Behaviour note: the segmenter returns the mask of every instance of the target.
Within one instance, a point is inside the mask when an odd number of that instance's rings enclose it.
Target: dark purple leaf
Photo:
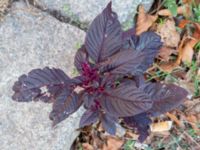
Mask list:
[[[90,125],[96,122],[97,122],[99,115],[99,111],[96,111],[94,110],[89,109],[86,111],[85,112],[81,118],[79,126],[82,127]]]
[[[71,82],[75,85],[82,85],[85,79],[85,77],[81,75],[79,76],[75,76],[77,77],[72,78]]]
[[[130,81],[128,81],[121,83],[120,84],[118,87],[114,88],[107,89],[104,93],[100,101],[102,106],[108,114],[111,114],[118,117],[123,117],[132,116],[143,112],[146,111],[151,108],[152,104],[152,102],[149,96],[140,89],[136,87],[135,83]]]
[[[143,72],[139,66],[141,65],[137,62],[139,62],[144,59],[144,55],[143,54],[139,52],[136,53],[131,49],[127,50],[125,50],[121,51],[118,53],[114,55],[110,58],[108,58],[104,63],[103,61],[100,65],[100,68],[101,72],[109,72],[113,74],[122,74],[126,75],[131,74],[135,75]]]
[[[120,48],[122,44],[122,33],[121,26],[117,18],[117,14],[113,12],[112,13],[111,5],[111,1],[107,6],[103,11],[103,12],[96,17],[90,26],[90,28],[88,30],[85,41],[85,46],[88,53],[95,63],[97,63],[103,60],[117,52]]]
[[[156,34],[152,32],[144,32],[146,33],[142,33],[140,37],[136,38],[134,42],[133,46],[126,50],[122,50],[118,53],[109,58],[105,61],[100,64],[100,68],[101,72],[105,72],[107,71],[114,74],[134,75],[140,75],[144,73],[152,64],[155,57],[159,49],[162,44],[160,41],[160,37]]]
[[[47,67],[43,69],[35,69],[28,73],[28,75],[22,75],[17,82],[16,81],[13,87],[14,92],[15,92],[12,98],[13,98],[13,100],[21,102],[26,102],[30,101],[35,100],[35,101],[39,99],[43,100],[45,102],[50,102],[55,99],[56,96],[61,92],[64,87],[69,87],[71,83],[71,80],[62,70],[54,68],[51,69]]]
[[[128,30],[123,32],[122,37],[123,41],[124,40],[130,39],[133,35],[134,37],[136,33],[135,27],[129,29]]]
[[[87,93],[88,92],[84,92],[82,97],[84,102],[85,103],[83,103],[85,108],[88,109],[92,107],[93,104],[94,106],[95,96],[95,95]]]
[[[139,75],[141,76],[134,76],[133,79],[135,82],[137,87],[141,87],[141,86],[145,85],[146,82],[145,81],[144,75]]]
[[[145,58],[142,63],[142,66],[141,66],[143,69],[144,70],[148,69],[150,65],[152,65],[153,62],[155,57],[157,54],[159,49],[161,48],[162,44],[160,36],[153,32],[143,32],[140,36],[136,38],[136,37],[132,36],[134,37],[131,39],[135,39],[135,45],[133,47],[136,51],[145,52],[146,54]]]
[[[186,97],[188,93],[186,90],[176,85],[172,84],[151,83],[149,83],[141,87],[144,91],[145,92],[149,94],[153,101],[153,105],[151,109],[148,112],[153,116],[157,116],[161,114],[165,113],[181,105],[186,98]]]
[[[103,127],[105,130],[107,132],[112,135],[115,135],[116,131],[116,124],[115,123],[117,122],[117,118],[109,115],[107,114],[103,114],[101,120]]]
[[[74,64],[79,72],[81,73],[82,71],[82,64],[84,63],[88,63],[88,54],[87,53],[84,45],[82,45],[82,47],[78,49],[78,51],[76,53],[74,60]]]
[[[142,142],[146,139],[149,134],[148,132],[149,126],[150,125],[152,121],[151,120],[147,114],[148,113],[142,113],[134,116],[128,117],[123,118],[125,123],[130,127],[132,128],[136,128],[138,133],[139,133],[139,141]]]
[[[82,103],[82,99],[74,92],[67,89],[63,89],[62,93],[59,95],[53,105],[53,109],[49,116],[50,118],[53,122],[53,126],[54,126],[60,122],[65,119],[70,115],[76,111],[80,106]]]

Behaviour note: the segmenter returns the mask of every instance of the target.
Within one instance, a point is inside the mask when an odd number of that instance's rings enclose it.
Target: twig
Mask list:
[[[163,5],[165,1],[166,0],[161,1],[163,2],[159,1],[159,5],[158,5],[157,9],[155,9],[149,13],[149,14],[153,15],[151,14],[155,14],[154,13],[159,11]]]
[[[200,149],[200,144],[195,141],[187,132],[183,131],[183,134],[187,136],[190,140],[198,146],[199,147],[196,147]]]

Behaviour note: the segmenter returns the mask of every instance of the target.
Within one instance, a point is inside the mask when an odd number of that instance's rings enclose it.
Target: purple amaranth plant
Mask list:
[[[144,141],[148,135],[148,129],[151,122],[150,117],[157,116],[170,110],[180,105],[187,95],[186,90],[173,84],[154,83],[145,81],[143,75],[147,68],[151,66],[158,51],[162,44],[159,36],[152,32],[145,32],[138,36],[134,35],[134,28],[123,32],[116,13],[111,10],[111,1],[100,15],[96,17],[89,28],[83,45],[77,52],[74,61],[74,63],[80,75],[74,78],[67,76],[62,70],[54,68],[35,69],[31,71],[26,75],[20,76],[17,82],[13,85],[14,94],[12,98],[16,101],[23,102],[36,101],[40,100],[47,103],[53,103],[53,109],[49,116],[52,121],[54,126],[78,110],[82,104],[86,110],[80,121],[80,128],[95,123],[99,120],[107,132],[114,135],[116,131],[116,124],[119,118],[123,119],[128,126],[136,129],[140,135],[138,140]],[[77,86],[81,89],[77,92]]]

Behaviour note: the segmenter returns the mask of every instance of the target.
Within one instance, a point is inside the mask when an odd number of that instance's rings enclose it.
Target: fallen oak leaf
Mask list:
[[[163,122],[154,123],[150,125],[151,132],[158,132],[169,131],[172,127],[172,121],[161,121]]]
[[[178,52],[179,52],[178,57],[176,61],[177,64],[179,64],[182,62],[180,61],[191,63],[194,52],[193,47],[194,49],[194,47],[200,39],[200,25],[197,23],[193,23],[195,29],[193,35],[192,33],[192,37],[189,37],[185,35],[184,36],[182,39],[180,45],[179,43]]]
[[[176,68],[180,65],[179,64],[175,62],[169,62],[165,63],[161,63],[159,66],[159,68],[165,72],[170,73]]]
[[[150,15],[146,13],[143,5],[140,5],[138,9],[138,14],[136,26],[136,35],[139,35],[143,32],[147,31],[157,19],[158,16],[156,16]]]
[[[163,61],[164,61],[168,62],[170,58],[170,55],[175,54],[178,52],[174,49],[166,46],[164,46],[159,50],[158,55],[157,57]]]
[[[117,150],[121,149],[122,145],[123,145],[124,141],[118,138],[113,137],[109,136],[107,138],[107,143],[104,145],[102,150]]]
[[[191,64],[194,52],[193,47],[196,45],[197,41],[196,39],[190,38],[192,39],[188,39],[184,45],[184,46],[179,50],[183,52],[180,54],[182,54],[181,58],[182,62],[185,62]]]
[[[187,40],[188,37],[185,35],[184,35],[178,47],[178,57],[175,63],[178,65],[181,63],[183,53],[182,55],[182,47],[184,46],[185,40]]]
[[[173,19],[168,19],[162,24],[158,24],[156,31],[157,34],[160,35],[164,46],[171,47],[176,47],[174,48],[178,47],[178,44],[180,40],[180,35],[177,31],[176,29],[175,22]]]

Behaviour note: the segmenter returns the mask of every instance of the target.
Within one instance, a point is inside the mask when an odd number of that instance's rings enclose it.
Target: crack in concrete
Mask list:
[[[28,0],[29,4],[38,9],[42,11],[47,13],[61,22],[63,22],[69,24],[78,28],[84,31],[87,31],[89,24],[90,23],[82,22],[78,21],[80,20],[74,20],[72,17],[64,16],[57,10],[55,10],[47,9],[43,8],[35,3],[34,0]]]
[[[88,28],[89,24],[90,23],[84,22],[82,22],[78,20],[74,20],[72,17],[64,16],[57,10],[53,10],[45,8],[44,8],[40,6],[35,3],[35,0],[22,0],[28,5],[26,6],[30,7],[30,5],[42,11],[43,12],[47,13],[51,16],[55,18],[61,22],[69,24],[78,28],[81,30],[85,31],[86,32]],[[13,2],[19,1],[21,0],[10,0],[10,4],[11,6]]]

